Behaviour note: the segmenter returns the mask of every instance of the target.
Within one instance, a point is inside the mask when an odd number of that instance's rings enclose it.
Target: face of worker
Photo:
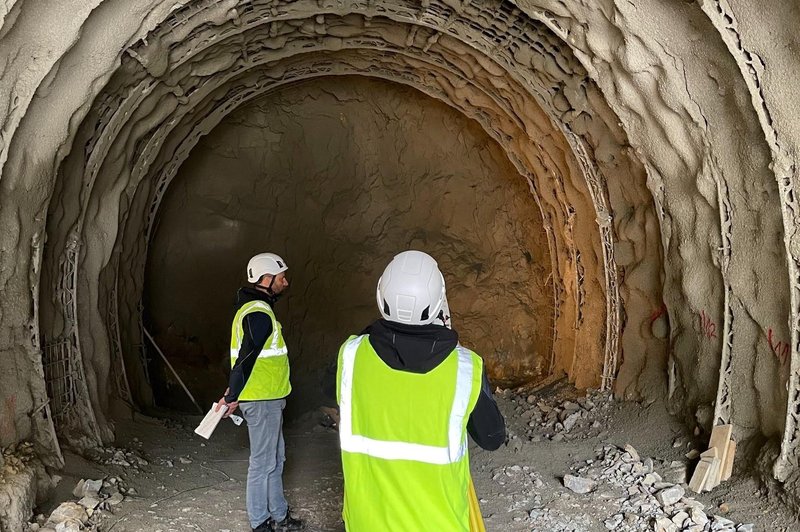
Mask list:
[[[274,277],[274,281],[271,288],[272,293],[277,295],[282,293],[289,287],[289,282],[286,276],[284,271]],[[272,276],[267,275],[261,280],[260,284],[265,288],[269,287],[272,280]]]

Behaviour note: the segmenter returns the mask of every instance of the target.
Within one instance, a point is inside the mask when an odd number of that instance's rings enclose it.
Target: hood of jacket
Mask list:
[[[369,334],[370,343],[382,360],[393,369],[417,373],[426,373],[435,368],[455,349],[458,343],[458,336],[457,332],[440,325],[406,325],[379,319],[367,327],[361,334]]]

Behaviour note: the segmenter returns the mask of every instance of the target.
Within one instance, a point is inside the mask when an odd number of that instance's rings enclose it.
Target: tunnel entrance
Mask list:
[[[201,404],[216,400],[225,388],[234,293],[244,280],[244,266],[251,255],[264,250],[276,251],[289,261],[291,288],[276,309],[289,345],[295,394],[307,408],[319,404],[319,379],[348,335],[357,333],[379,315],[374,307],[374,287],[383,268],[395,253],[408,248],[422,249],[436,257],[446,278],[454,325],[464,343],[485,357],[492,382],[515,385],[537,381],[549,373],[553,326],[553,287],[546,284],[551,262],[541,216],[525,182],[500,146],[476,123],[450,107],[411,88],[386,81],[355,76],[324,78],[292,85],[235,110],[202,140],[179,170],[163,200],[148,255],[144,301],[145,324]],[[151,354],[150,375],[157,405],[191,410],[191,403],[157,355]]]

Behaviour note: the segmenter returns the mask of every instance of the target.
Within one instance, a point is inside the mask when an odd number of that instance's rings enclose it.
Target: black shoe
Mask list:
[[[305,530],[305,523],[303,520],[295,518],[288,514],[282,521],[278,522],[273,521],[271,530],[274,532],[285,532]]]
[[[268,518],[268,519],[259,525],[255,528],[251,528],[252,532],[272,532],[274,522],[272,518]]]

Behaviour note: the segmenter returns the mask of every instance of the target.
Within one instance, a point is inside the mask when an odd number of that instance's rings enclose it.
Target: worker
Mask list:
[[[274,253],[261,253],[251,258],[247,266],[247,278],[251,285],[240,288],[237,294],[237,310],[233,319],[230,348],[231,370],[228,389],[218,403],[217,409],[227,405],[226,417],[240,407],[248,426],[250,453],[246,492],[246,502],[249,519],[253,532],[304,530],[304,522],[290,515],[288,505],[284,495],[282,477],[285,454],[284,438],[282,433],[283,411],[287,397],[291,391],[289,362],[281,325],[276,319],[273,308],[276,302],[289,286],[286,261]]]
[[[383,318],[374,322],[358,336],[352,336],[341,346],[337,364],[336,393],[340,411],[339,431],[344,479],[343,517],[348,532],[371,532],[470,531],[470,477],[467,434],[482,448],[494,451],[506,441],[504,420],[493,398],[481,357],[459,344],[457,331],[447,327],[450,318],[442,310],[445,303],[445,282],[435,260],[423,252],[411,250],[398,254],[385,269],[377,285],[377,304]]]

